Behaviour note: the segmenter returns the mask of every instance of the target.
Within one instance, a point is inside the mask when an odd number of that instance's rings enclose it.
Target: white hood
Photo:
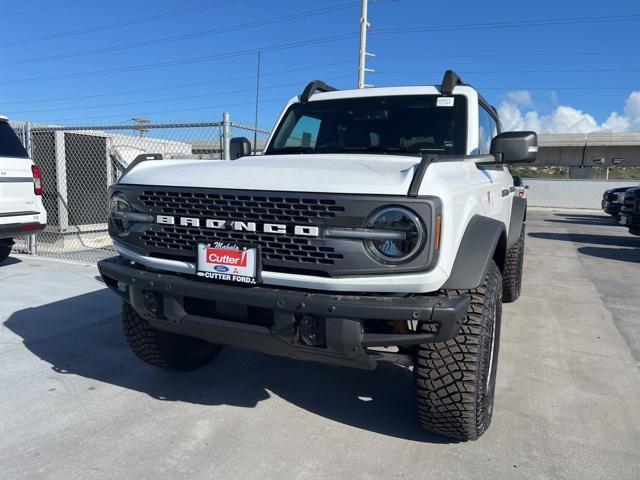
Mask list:
[[[415,169],[420,162],[419,158],[406,156],[345,154],[306,155],[271,155],[246,157],[233,161],[195,160],[169,160],[145,161],[137,166],[119,181],[124,184],[252,190],[302,192],[407,195]]]

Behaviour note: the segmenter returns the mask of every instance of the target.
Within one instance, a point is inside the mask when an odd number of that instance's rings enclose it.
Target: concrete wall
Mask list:
[[[612,188],[639,185],[639,181],[597,180],[562,180],[540,179],[523,179],[525,184],[530,187],[527,193],[528,206],[541,207],[577,208],[594,209],[600,209],[602,197],[605,190]]]

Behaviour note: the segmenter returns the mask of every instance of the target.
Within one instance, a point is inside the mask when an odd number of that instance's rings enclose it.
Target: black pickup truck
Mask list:
[[[624,202],[620,210],[620,223],[624,226],[628,227],[629,233],[640,236],[640,187],[637,187],[626,190],[624,198]]]

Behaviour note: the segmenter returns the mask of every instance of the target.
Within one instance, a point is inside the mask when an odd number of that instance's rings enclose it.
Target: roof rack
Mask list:
[[[300,98],[300,103],[306,103],[314,93],[319,92],[325,92],[336,91],[337,89],[329,85],[322,81],[318,80],[314,80],[307,85],[304,90]]]
[[[441,87],[441,93],[447,95],[452,94],[454,88],[459,85],[466,85],[462,80],[458,74],[451,70],[447,70],[444,75]]]
[[[441,87],[441,93],[445,95],[451,95],[453,91],[456,86],[471,86],[468,84],[464,83],[460,76],[455,72],[451,70],[447,70],[444,75]],[[498,118],[498,113],[496,108],[484,99],[478,91],[479,102],[492,113],[493,113],[496,118]]]

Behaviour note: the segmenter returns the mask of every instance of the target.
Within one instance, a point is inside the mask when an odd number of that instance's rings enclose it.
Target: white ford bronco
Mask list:
[[[515,301],[520,293],[527,200],[516,195],[508,164],[534,161],[538,142],[535,132],[502,132],[496,110],[450,70],[439,85],[338,91],[318,80],[309,84],[300,96],[289,100],[262,154],[252,156],[248,139],[231,140],[231,161],[153,159],[134,162],[110,191],[110,233],[119,256],[101,261],[98,268],[106,284],[123,299],[123,329],[132,351],[148,364],[187,371],[205,364],[227,345],[298,359],[373,370],[378,362],[391,362],[413,369],[419,421],[428,430],[462,440],[477,439],[490,424],[495,386],[502,303]]]
[[[46,213],[42,200],[42,180],[39,168],[33,164],[27,152],[5,116],[0,116],[0,264],[10,255],[16,237],[34,234],[46,227]]]

